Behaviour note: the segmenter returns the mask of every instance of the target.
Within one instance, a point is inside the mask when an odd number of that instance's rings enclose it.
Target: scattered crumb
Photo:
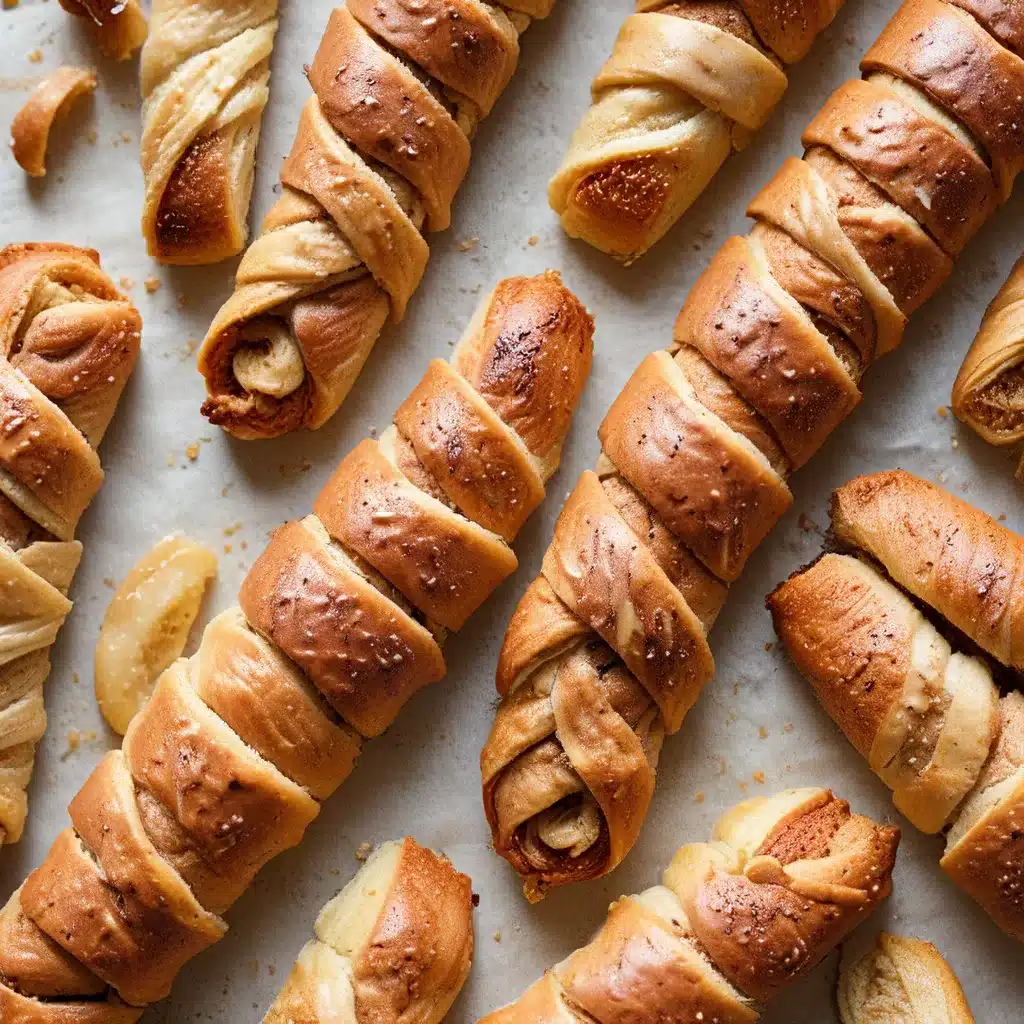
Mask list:
[[[223,549],[225,554],[230,554],[232,551],[232,544],[224,544]]]
[[[131,290],[135,285],[135,280],[128,276],[121,276],[119,279],[120,286],[125,290]]]
[[[86,135],[87,142],[92,145],[96,144],[98,137],[97,131],[94,129],[89,129]]]
[[[113,590],[117,588],[117,584],[116,581],[109,577],[105,577],[103,581],[104,585]]]
[[[272,977],[276,975],[276,966],[273,964],[268,964],[267,969],[269,977]]]
[[[229,483],[222,487],[221,492],[221,496],[226,498],[228,495],[233,485]]]
[[[479,236],[474,236],[474,237],[463,240],[458,243],[458,249],[462,252],[470,252],[474,250],[479,242]]]
[[[287,478],[293,478],[307,472],[312,469],[312,465],[307,459],[303,458],[296,463],[280,463],[279,470],[281,476]]]
[[[535,246],[539,243],[539,239],[537,235],[531,235],[527,241],[528,246]]]
[[[200,342],[196,339],[188,339],[182,349],[181,352],[182,359],[187,359],[192,357],[199,346]]]
[[[355,852],[354,857],[361,862],[365,862],[369,857],[373,850],[373,844],[367,841],[363,841]]]
[[[167,462],[168,467],[172,468],[176,466],[176,456],[173,452],[168,455]]]
[[[959,446],[959,440],[954,437],[951,441],[951,445],[953,449],[957,449]]]
[[[938,416],[943,419],[948,417],[949,412],[948,407],[944,406],[939,406],[936,410]]]
[[[159,278],[155,277],[147,277],[144,282],[144,286],[147,293],[152,294],[158,291],[161,286],[161,282]]]
[[[500,943],[502,936],[500,930],[496,930],[493,935],[493,940]]]
[[[788,733],[792,732],[794,727],[792,723],[786,722],[783,727],[783,732],[788,734]]]
[[[127,143],[132,143],[132,137],[130,133],[126,132],[122,132],[120,136],[122,142]]]
[[[763,740],[767,738],[769,734],[765,726],[761,726],[759,729],[759,738]]]
[[[240,543],[240,547],[243,551],[247,550],[248,546],[248,544],[246,540],[242,540]]]
[[[748,789],[748,783],[745,781],[739,781],[737,784],[739,789],[744,793],[747,793]]]
[[[798,525],[801,531],[806,533],[809,532],[820,533],[820,526],[813,520],[808,517],[805,513],[801,513],[798,519]]]
[[[80,677],[78,672],[73,672],[73,685],[80,685]]]
[[[192,443],[186,447],[185,453],[190,462],[194,462],[199,458],[199,447],[198,443]]]
[[[997,518],[999,522],[1005,522],[1007,517],[1005,513],[1001,513]]]
[[[185,308],[188,304],[189,301],[187,296],[183,293],[179,293],[176,298],[177,304],[179,308]]]
[[[480,898],[478,893],[473,892],[471,901],[474,908],[479,906]]]
[[[771,652],[774,648],[774,643],[770,641],[764,643],[764,650],[767,652]]]
[[[223,535],[227,537],[232,536],[242,529],[242,525],[241,522],[236,522],[223,528]]]
[[[81,740],[81,736],[78,730],[70,730],[67,735],[67,753],[73,753],[79,748]]]
[[[720,760],[720,769],[717,774],[720,776],[722,776],[726,774],[728,770],[728,766],[726,758],[722,757]]]
[[[704,791],[698,791],[694,797],[694,802],[701,805],[704,801],[705,797]]]
[[[947,479],[947,475],[945,471],[941,471],[938,475],[938,483],[945,483]]]
[[[758,784],[762,786],[765,782],[765,776],[763,771],[757,770],[752,775],[753,780]]]
[[[739,682],[735,682],[733,686],[733,695],[738,696],[740,692],[740,686]]]
[[[32,63],[40,63],[42,60],[42,52],[37,48],[29,53],[27,56],[28,61]]]

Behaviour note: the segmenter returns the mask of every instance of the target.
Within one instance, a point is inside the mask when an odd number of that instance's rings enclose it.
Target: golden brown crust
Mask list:
[[[458,630],[487,597],[518,565],[514,554],[500,538],[442,505],[411,483],[383,453],[377,440],[365,439],[343,459],[314,502],[314,512],[334,538],[366,560],[404,595],[416,609],[448,629]]]
[[[832,527],[839,542],[860,548],[879,561],[898,584],[936,610],[997,660],[1018,670],[1024,668],[1024,540],[981,511],[931,483],[898,469],[855,478],[834,492],[832,504]]]
[[[326,531],[314,521],[291,522],[278,529],[242,584],[238,600],[249,622],[300,666],[338,714],[363,736],[373,737],[384,731],[413,693],[444,676],[445,667],[441,651],[431,634],[333,551]]]
[[[76,99],[95,90],[97,80],[94,70],[65,66],[44,77],[14,117],[10,130],[10,146],[16,162],[31,176],[40,177],[46,175],[45,158],[50,133],[55,121],[65,116]]]
[[[973,428],[984,440],[997,445],[1012,444],[1024,438],[1024,257],[1017,261],[1005,282],[988,307],[975,338],[963,361],[952,389],[952,408],[958,418]]]
[[[842,0],[815,0],[803,3],[795,3],[790,0],[740,0],[742,8],[757,32],[759,38],[785,63],[795,63],[806,55],[818,34],[831,23],[842,4]]]
[[[856,169],[928,230],[951,256],[956,256],[993,212],[998,202],[996,187],[985,161],[949,132],[905,102],[879,82],[855,80],[846,83],[833,94],[802,135],[804,146],[825,145]]]
[[[1024,60],[1003,47],[968,14],[942,0],[906,0],[860,63],[864,71],[887,71],[915,85],[955,116],[984,148],[990,160],[1002,200],[1008,199],[1014,178],[1024,165]]]
[[[736,580],[747,558],[791,504],[790,491],[756,448],[700,406],[689,384],[666,353],[654,353],[646,358],[617,397],[598,431],[602,446],[624,477],[649,501],[672,531],[722,580]]]
[[[141,1016],[145,1009],[125,1005],[115,995],[101,1001],[71,1001],[49,1002],[22,995],[5,985],[0,985],[0,1013],[5,1024],[134,1024]]]
[[[60,0],[61,7],[68,12],[88,21],[101,53],[115,60],[128,60],[143,44],[147,35],[146,19],[138,0],[65,0]]]

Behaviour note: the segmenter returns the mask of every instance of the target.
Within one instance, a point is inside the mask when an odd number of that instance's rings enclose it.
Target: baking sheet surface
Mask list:
[[[433,356],[447,354],[480,297],[500,276],[558,268],[597,318],[595,367],[549,499],[516,544],[521,568],[447,647],[448,679],[417,696],[384,737],[367,745],[356,773],[326,806],[301,846],[273,861],[231,913],[229,936],[182,971],[171,999],[148,1012],[146,1021],[257,1021],[278,990],[321,905],[356,871],[359,845],[408,834],[447,853],[471,876],[480,899],[473,975],[448,1020],[467,1024],[507,1001],[593,933],[613,897],[652,885],[681,842],[705,839],[717,814],[747,796],[800,785],[826,785],[880,820],[899,820],[886,791],[835,728],[778,649],[763,600],[773,585],[818,553],[829,491],[858,472],[901,466],[935,480],[1023,531],[1022,489],[1012,481],[1013,462],[940,413],[982,312],[1021,251],[1022,188],[969,248],[940,294],[915,316],[902,348],[868,373],[862,406],[793,482],[795,506],[752,560],[711,635],[719,672],[680,733],[664,745],[656,797],[640,840],[625,864],[607,880],[555,892],[538,908],[525,905],[511,869],[491,852],[479,797],[477,756],[492,719],[494,665],[508,617],[538,567],[562,498],[598,454],[596,430],[605,410],[643,354],[664,346],[687,290],[725,237],[748,229],[743,208],[787,155],[799,153],[799,133],[833,88],[856,73],[858,60],[896,6],[894,0],[853,0],[798,67],[779,109],[748,150],[735,156],[668,238],[628,271],[562,235],[544,193],[630,2],[559,0],[552,18],[528,30],[518,75],[474,141],[474,164],[458,198],[451,231],[431,238],[432,260],[405,322],[382,339],[343,410],[322,431],[265,443],[235,443],[199,417],[203,388],[194,367],[194,347],[229,288],[235,263],[194,270],[162,269],[147,259],[138,226],[142,189],[137,157],[140,118],[135,65],[98,61],[83,26],[52,1],[26,0],[0,15],[0,123],[8,124],[39,75],[67,62],[99,66],[100,87],[54,134],[47,179],[28,181],[5,149],[0,158],[0,242],[53,239],[95,246],[115,280],[124,277],[144,318],[143,357],[101,451],[107,483],[81,523],[86,556],[72,593],[76,606],[55,647],[47,697],[51,725],[39,751],[25,840],[0,852],[0,898],[5,898],[40,860],[66,818],[65,805],[115,737],[105,728],[92,695],[92,647],[112,586],[159,537],[180,529],[220,551],[221,577],[203,612],[207,618],[230,604],[243,574],[276,524],[303,514],[337,460],[372,428],[383,428]],[[936,867],[942,842],[905,826],[892,900],[857,935],[861,945],[880,927],[935,941],[957,970],[977,1018],[989,1024],[1019,1020],[1020,952]],[[254,193],[254,224],[274,201],[276,175],[308,91],[303,75],[333,5],[327,0],[284,1]],[[832,996],[838,953],[764,1015],[769,1024],[820,1024],[837,1020]]]

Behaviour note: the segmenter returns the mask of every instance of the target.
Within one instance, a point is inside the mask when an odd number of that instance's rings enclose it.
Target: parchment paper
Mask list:
[[[25,840],[0,852],[0,897],[5,898],[40,860],[66,819],[66,803],[115,737],[103,725],[92,694],[92,648],[111,588],[151,543],[181,529],[221,551],[221,574],[203,615],[224,609],[273,526],[304,513],[333,466],[372,427],[383,428],[433,356],[446,354],[484,290],[502,276],[557,267],[597,317],[595,368],[548,499],[516,544],[521,568],[446,648],[449,677],[415,698],[384,737],[367,745],[355,774],[326,806],[301,846],[274,861],[230,914],[229,936],[182,971],[170,1000],[148,1012],[146,1021],[256,1021],[272,1000],[323,903],[355,872],[358,846],[408,834],[449,853],[479,893],[475,969],[449,1021],[467,1024],[514,997],[546,968],[589,939],[613,897],[653,884],[679,844],[706,838],[716,816],[744,797],[800,785],[827,785],[879,820],[899,820],[886,791],[817,705],[811,692],[778,650],[763,600],[771,587],[819,551],[828,493],[856,473],[901,466],[937,481],[1022,530],[1024,515],[1012,462],[936,411],[948,404],[952,379],[987,304],[1021,250],[1022,189],[970,246],[941,293],[914,317],[902,348],[868,373],[862,406],[794,481],[795,507],[751,561],[711,636],[719,672],[680,733],[664,745],[655,800],[640,840],[625,864],[607,880],[555,892],[538,908],[526,905],[511,869],[491,852],[479,795],[478,753],[492,720],[495,657],[515,602],[537,570],[562,498],[599,453],[595,427],[642,355],[665,345],[688,288],[726,236],[748,230],[743,208],[787,155],[798,153],[800,132],[833,88],[856,73],[858,60],[896,6],[895,0],[853,0],[798,68],[779,110],[747,151],[735,157],[671,234],[630,270],[564,237],[545,200],[546,185],[587,102],[589,84],[631,6],[628,0],[559,0],[555,14],[525,35],[520,71],[474,142],[474,159],[449,232],[431,239],[432,260],[405,323],[382,339],[345,407],[322,431],[272,442],[234,443],[198,415],[203,390],[191,350],[229,290],[235,263],[187,271],[162,269],[147,259],[138,227],[141,206],[137,66],[99,60],[85,29],[53,1],[27,0],[0,15],[0,122],[7,125],[40,74],[67,62],[98,65],[100,89],[55,131],[46,180],[29,181],[6,150],[0,156],[0,241],[60,239],[96,247],[115,279],[125,275],[144,318],[143,357],[101,451],[107,482],[81,524],[86,556],[73,590],[75,608],[54,649],[54,669],[46,688],[50,728],[40,747]],[[905,826],[892,900],[857,935],[861,945],[880,927],[936,941],[959,974],[976,1016],[987,1024],[1020,1020],[1020,952],[937,868],[942,841]],[[284,0],[253,204],[255,224],[273,201],[277,173],[308,90],[301,67],[312,58],[332,3]],[[835,1022],[833,995],[838,953],[764,1015],[770,1024]],[[150,294],[142,283],[152,276],[162,285]],[[479,238],[468,253],[458,243]]]

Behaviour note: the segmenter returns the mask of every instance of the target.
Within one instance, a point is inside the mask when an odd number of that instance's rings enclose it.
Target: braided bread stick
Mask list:
[[[141,228],[151,257],[171,265],[210,264],[229,258],[242,250],[247,236],[247,219],[263,111],[269,96],[270,57],[277,28],[277,0],[154,0],[150,31],[141,55],[142,129],[140,149],[145,191]]]
[[[759,1018],[758,1008],[809,971],[889,896],[900,831],[851,812],[848,804],[822,789],[799,789],[742,802],[718,819],[710,843],[691,843],[678,849],[659,885],[612,903],[607,920],[594,940],[551,969],[516,1002],[485,1017],[480,1024],[625,1024],[631,1022],[750,1024]]]
[[[439,1024],[459,994],[470,970],[473,942],[471,881],[443,857],[409,839],[386,843],[375,851],[348,885],[319,912],[314,929],[316,938],[302,948],[282,990],[264,1018],[264,1024],[329,1024],[364,1021],[376,1024]]]
[[[624,22],[611,55],[591,85],[592,103],[573,136],[567,153],[549,185],[549,202],[566,232],[629,264],[653,246],[695,201],[734,149],[742,149],[769,117],[788,85],[782,66],[803,59],[818,34],[832,22],[843,0],[800,0],[784,5],[744,0],[637,0],[637,11]]]
[[[421,278],[430,252],[422,232],[448,228],[452,201],[468,167],[472,133],[506,87],[518,62],[518,36],[534,18],[546,16],[555,0],[512,0],[495,7],[478,0],[427,0],[413,5],[402,0],[348,0],[333,11],[307,77],[314,93],[303,108],[293,146],[281,170],[282,192],[238,268],[234,292],[216,315],[199,352],[198,365],[208,388],[203,414],[235,436],[253,440],[324,425],[342,403],[387,321],[399,321]]]
[[[98,47],[103,55],[121,61],[129,59],[143,44],[147,35],[147,24],[139,0],[59,0],[61,7],[69,13],[89,22]]]
[[[970,646],[1019,673],[1024,664],[1024,540],[975,508],[928,482],[899,471],[861,476],[837,490],[833,498],[833,535],[851,554],[829,553],[779,586],[768,598],[777,633],[798,669],[810,681],[821,704],[893,793],[895,805],[916,827],[931,834],[949,827],[943,867],[1009,934],[1024,942],[1024,841],[1024,698],[1016,691],[1000,699],[990,664]],[[910,598],[935,611],[957,630],[952,646]]]
[[[81,544],[73,538],[77,522],[103,481],[97,450],[139,352],[141,321],[137,312],[100,268],[97,252],[59,244],[9,245],[0,252],[0,400],[0,622],[4,623],[0,643],[0,845],[20,840],[27,812],[27,788],[32,774],[35,746],[47,728],[42,689],[50,668],[49,649],[72,606],[66,595],[81,557]]]
[[[1024,257],[1018,260],[1006,281],[988,307],[977,334],[963,361],[952,390],[952,407],[955,415],[988,442],[997,445],[1012,445],[1024,440]],[[1022,455],[1017,474],[1024,482],[1024,455]]]
[[[497,671],[500,705],[481,757],[484,804],[497,851],[522,874],[528,896],[538,899],[547,887],[600,876],[613,869],[634,843],[651,797],[662,736],[676,731],[714,669],[706,635],[745,562],[791,504],[787,475],[807,462],[860,401],[860,377],[870,363],[899,344],[907,319],[942,283],[963,246],[1006,195],[1024,153],[1024,46],[1018,5],[977,3],[978,19],[947,0],[906,0],[861,63],[866,77],[840,86],[804,133],[805,157],[788,161],[748,208],[757,223],[748,236],[729,238],[694,285],[676,322],[672,348],[647,356],[614,402],[599,431],[603,450],[595,473],[585,474],[565,506],[538,579],[528,588],[508,628]]]
[[[484,301],[448,362],[435,360],[379,440],[365,440],[344,458],[314,502],[314,514],[279,527],[242,584],[238,604],[209,623],[194,657],[174,663],[160,678],[150,701],[133,718],[120,750],[110,752],[70,804],[72,823],[21,889],[18,935],[0,941],[0,998],[26,1000],[40,1020],[120,1022],[125,1003],[138,1008],[166,996],[181,965],[224,934],[223,915],[269,859],[298,843],[324,801],[350,774],[364,739],[382,734],[411,696],[446,672],[440,645],[517,565],[507,543],[544,495],[590,366],[593,322],[577,299],[551,273],[502,281]],[[55,943],[60,964],[34,975],[28,970]]]

